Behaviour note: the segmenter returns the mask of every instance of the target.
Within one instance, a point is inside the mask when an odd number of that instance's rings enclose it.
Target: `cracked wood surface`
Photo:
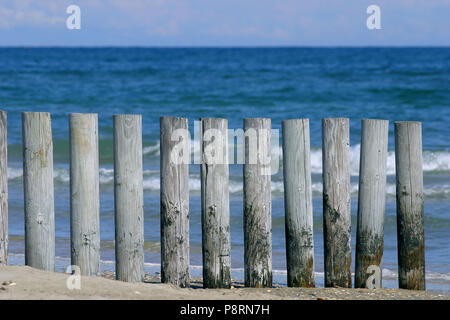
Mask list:
[[[161,187],[160,191],[161,211],[161,219],[160,223],[161,231],[161,281],[164,283],[170,283],[182,287],[189,287],[190,283],[189,274],[189,161],[182,161],[190,159],[190,145],[189,136],[186,135],[188,128],[188,119],[175,117],[160,117],[160,169]]]
[[[395,122],[395,145],[396,167],[396,184],[397,218],[398,258],[399,272],[399,287],[404,289],[425,290],[425,254],[424,231],[424,210],[423,187],[422,148],[422,128],[420,122]]]
[[[133,115],[125,114],[123,115],[114,115],[114,183],[115,205],[115,241],[116,263],[116,279],[129,282],[139,282],[143,281],[144,271],[144,224],[143,201],[142,134],[142,115]]]
[[[322,120],[323,180],[323,219],[324,255],[325,287],[332,287],[337,286],[342,287],[351,287],[351,222],[350,203],[349,138],[349,118],[330,118]]]
[[[355,288],[367,288],[367,280],[371,273],[367,271],[372,264],[382,269],[384,220],[386,201],[386,173],[388,142],[388,137],[389,121],[385,120],[363,119],[362,122],[359,183],[356,243],[355,266]]]
[[[314,250],[313,227],[312,193],[311,184],[309,119],[293,119],[282,121],[283,145],[283,164],[285,211],[287,274],[288,284],[291,287],[315,287],[314,268]]]
[[[98,141],[98,125],[97,114],[70,114],[69,118],[70,138],[70,195],[71,264],[80,267],[81,275],[97,275],[100,271],[100,236],[99,201],[99,164]]]
[[[201,120],[201,142],[202,156],[201,173],[202,229],[203,278],[204,288],[230,288],[231,284],[231,275],[230,273],[231,265],[230,223],[229,200],[229,176],[228,153],[228,123],[227,119],[205,118]]]
[[[23,169],[24,191],[25,213],[25,264],[35,268],[42,269],[48,271],[54,271],[55,255],[55,228],[53,174],[53,149],[51,123],[50,113],[42,112],[22,112],[23,146]]]
[[[7,264],[8,260],[8,189],[7,166],[7,113],[0,110],[0,265]]]
[[[271,146],[270,139],[271,119],[263,118],[250,118],[244,120],[244,129],[246,133],[245,146],[244,183],[244,271],[245,285],[248,287],[272,287],[272,238],[271,203],[271,187],[270,160],[267,164],[264,159],[270,159],[271,152],[270,147]],[[246,134],[250,131],[255,129],[256,135]]]

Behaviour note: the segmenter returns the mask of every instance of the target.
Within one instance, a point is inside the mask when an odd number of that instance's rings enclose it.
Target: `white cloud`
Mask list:
[[[67,6],[73,3],[79,5],[82,11],[83,37],[94,43],[98,43],[108,39],[108,43],[127,44],[131,41],[151,45],[163,43],[189,45],[189,43],[212,45],[219,43],[226,38],[227,43],[249,44],[340,45],[385,45],[398,44],[399,40],[418,45],[425,40],[443,45],[449,45],[449,37],[450,24],[443,14],[450,4],[450,0],[400,0],[396,1],[380,0],[320,0],[309,1],[289,0],[0,0],[0,28],[12,32],[17,28],[28,30],[29,38],[33,40],[33,27],[41,27],[50,33],[65,28],[66,12]],[[382,31],[368,33],[365,27],[366,7],[373,3],[380,5],[382,10]]]
[[[65,13],[65,7],[62,2],[45,0],[41,1],[21,0],[5,0],[0,5],[0,27],[7,28],[30,26],[49,26],[64,22],[66,18]]]

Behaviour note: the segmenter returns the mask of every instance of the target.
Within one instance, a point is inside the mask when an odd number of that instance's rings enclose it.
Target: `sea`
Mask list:
[[[281,121],[285,119],[310,118],[316,286],[323,286],[322,180],[321,119],[331,117],[350,117],[350,151],[353,270],[354,264],[361,125],[362,118],[389,119],[389,133],[383,263],[383,287],[398,288],[395,183],[394,121],[421,121],[423,129],[423,153],[426,271],[426,289],[450,294],[450,48],[377,48],[127,48],[36,48],[0,48],[0,108],[8,113],[9,264],[24,265],[24,216],[21,111],[43,111],[51,113],[54,147],[54,174],[56,249],[56,269],[62,273],[70,264],[70,222],[68,117],[70,113],[98,113],[99,126],[101,247],[101,267],[103,271],[114,271],[113,114],[142,114],[143,120],[145,243],[145,271],[152,273],[160,273],[160,172],[159,117],[164,116],[177,116],[189,118],[190,131],[194,131],[194,122],[202,117],[219,117],[228,119],[229,129],[243,128],[243,118],[263,117],[272,118],[272,128],[280,130],[278,137],[281,141]],[[243,281],[243,191],[242,164],[230,164],[230,205],[232,278]],[[282,159],[277,173],[272,176],[273,275],[275,283],[286,284],[286,266]],[[202,272],[200,177],[199,164],[190,164],[190,275],[200,277]]]

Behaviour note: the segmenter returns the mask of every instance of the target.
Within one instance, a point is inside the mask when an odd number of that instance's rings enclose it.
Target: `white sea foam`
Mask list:
[[[425,150],[423,153],[423,167],[424,173],[432,173],[437,172],[450,173],[450,151],[437,151]],[[360,143],[350,147],[350,172],[352,176],[357,176],[359,173],[360,147]],[[312,148],[310,153],[311,161],[311,172],[315,174],[322,174],[322,150],[319,148]],[[387,175],[395,175],[395,152],[391,150],[392,151],[388,151],[387,160]],[[154,145],[148,146],[143,148],[143,154],[155,157],[160,157],[160,145],[159,141]],[[280,165],[282,158],[282,148],[280,145],[277,150],[280,157]],[[272,152],[272,156],[276,156],[276,152]],[[232,149],[230,152],[234,152]]]
[[[147,146],[143,148],[143,155],[147,155],[158,156],[160,155],[160,144],[159,140],[156,144],[156,145]]]
[[[446,175],[450,173],[450,152],[446,151],[424,151],[423,156],[423,164],[424,174],[432,175],[439,172]],[[145,190],[154,191],[158,191],[160,187],[160,183],[159,172],[154,170],[144,170],[143,175],[143,186]],[[426,197],[443,196],[445,197],[450,196],[450,184],[446,183],[432,184],[425,184],[424,193]],[[350,148],[350,170],[352,175],[355,176],[359,173],[359,161],[360,145],[356,145]],[[321,174],[322,168],[322,151],[314,148],[311,152],[311,170],[313,174]],[[56,183],[68,184],[70,180],[70,173],[68,168],[64,167],[59,167],[56,165],[54,171],[54,178]],[[100,167],[99,172],[99,182],[103,185],[112,184],[114,179],[114,172],[113,168]],[[8,167],[8,180],[17,180],[22,179],[23,171],[21,167]],[[240,193],[243,189],[243,185],[242,180],[231,178],[229,185],[229,189],[231,193]],[[395,175],[395,155],[393,151],[389,151],[387,162],[387,175]],[[200,191],[201,184],[199,175],[191,174],[189,184],[191,191]],[[284,191],[283,182],[279,179],[273,179],[271,186],[273,192],[281,193]],[[153,156],[159,156],[159,142],[155,145],[144,148],[144,153]],[[316,179],[312,184],[312,189],[313,193],[318,194],[322,192],[323,184]],[[386,191],[388,195],[395,195],[396,191],[396,186],[392,183],[388,183],[386,187]],[[351,185],[351,192],[354,196],[358,190],[358,184],[354,182]]]
[[[159,191],[160,187],[160,180],[159,171],[151,170],[143,170],[143,189],[149,191]],[[446,197],[450,196],[450,184],[425,184],[424,195],[428,197]],[[70,180],[70,173],[67,168],[55,167],[54,172],[54,179],[55,183],[69,184]],[[114,170],[111,168],[105,168],[103,167],[99,169],[99,181],[101,185],[105,185],[112,184],[114,180]],[[243,189],[242,177],[241,179],[231,178],[229,184],[229,191],[233,194],[241,193]],[[191,191],[201,191],[201,182],[199,174],[190,174],[189,187]],[[9,180],[18,180],[22,179],[22,168],[8,168],[8,176]],[[279,179],[273,179],[271,183],[272,192],[277,193],[284,193],[284,188],[283,181]],[[312,183],[312,192],[316,195],[322,193],[323,186],[321,182],[317,181]],[[396,188],[395,183],[387,183],[386,188],[387,195],[395,196],[396,192]],[[352,182],[350,188],[351,195],[356,195],[358,191],[358,182]]]
[[[8,167],[8,180],[12,180],[20,178],[22,178],[23,172],[22,168],[14,168]]]
[[[427,150],[423,152],[423,168],[424,174],[441,173],[450,174],[450,151],[433,151]],[[318,148],[313,148],[310,153],[311,165],[311,172],[314,174],[322,174],[322,150]],[[360,144],[350,147],[350,172],[352,176],[357,176],[359,173]],[[395,175],[395,155],[394,151],[389,151],[387,158],[387,175]],[[146,155],[149,155],[153,157],[159,157],[160,145],[158,141],[155,145],[144,147],[142,152]],[[22,167],[8,167],[8,178],[11,180],[22,177]],[[68,169],[55,167],[55,178],[64,181],[68,181],[69,177]],[[107,179],[102,182],[104,183],[108,183],[110,178],[113,177],[113,173],[112,169],[100,168],[100,178]],[[280,159],[282,159],[282,150],[279,146]]]
[[[430,173],[437,172],[450,173],[450,152],[446,151],[423,151],[423,170],[425,174]],[[358,176],[359,172],[360,158],[360,144],[350,147],[350,172],[352,176]],[[322,174],[322,149],[311,149],[311,172],[317,174]],[[387,175],[395,175],[395,151],[388,151],[387,160]]]

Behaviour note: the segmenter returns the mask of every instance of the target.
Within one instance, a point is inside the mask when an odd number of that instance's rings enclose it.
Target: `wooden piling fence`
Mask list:
[[[127,115],[114,115],[114,184],[115,206],[115,227],[116,279],[129,282],[139,282],[143,281],[144,273],[144,225],[143,202],[143,170],[142,147],[142,119],[141,115]]]
[[[349,138],[349,119],[345,118],[331,118],[322,120],[322,147],[323,153],[322,157],[323,165],[323,219],[325,287],[333,287],[337,286],[352,288],[351,275],[351,226],[350,203]]]
[[[245,143],[244,186],[244,275],[246,287],[272,287],[272,239],[271,200],[270,149],[271,143],[270,141],[271,119],[254,118],[244,119]]]
[[[425,265],[424,220],[423,179],[422,156],[422,130],[420,122],[395,122],[395,146],[396,168],[396,188],[397,210],[397,227],[399,279],[399,288],[417,290],[425,290]]]
[[[143,200],[142,115],[114,115],[114,186],[116,279],[131,282],[144,281],[144,223]],[[191,158],[188,118],[160,117],[161,183],[161,281],[189,288],[189,165]],[[228,124],[227,119],[203,118],[201,122],[201,199],[203,282],[205,288],[231,288],[231,280]],[[271,120],[259,118],[244,119],[243,213],[244,241],[244,278],[246,287],[272,287],[271,152]],[[50,114],[43,112],[22,112],[24,206],[25,210],[25,265],[52,272],[55,267],[55,223],[53,177],[53,146]],[[309,120],[305,119],[282,120],[287,277],[289,286],[313,287],[315,283]],[[100,234],[98,121],[97,114],[71,114],[69,118],[70,138],[70,188],[71,264],[80,267],[82,275],[96,275],[100,273]],[[349,133],[349,119],[345,118],[322,119],[324,275],[326,287],[351,287],[351,247]],[[395,122],[395,143],[399,288],[425,290],[424,216],[421,122]],[[365,288],[374,266],[381,271],[386,193],[386,173],[389,122],[385,120],[362,119],[355,266],[355,288]],[[8,218],[7,135],[6,112],[0,110],[0,264],[8,264]]]
[[[230,272],[231,266],[230,223],[229,210],[229,177],[228,154],[228,123],[227,119],[207,118],[201,119],[201,143],[202,159],[201,170],[202,236],[203,274],[203,288],[231,288],[231,276]]]
[[[5,111],[0,110],[0,265],[6,265],[8,261],[8,193],[7,162],[7,115]]]
[[[23,141],[23,171],[24,191],[25,213],[25,264],[32,267],[49,271],[54,271],[55,257],[55,240],[53,170],[53,146],[50,114],[45,112],[23,112],[22,117]]]
[[[383,247],[383,238],[386,191],[386,174],[388,139],[388,131],[389,121],[383,120],[363,119],[362,124],[360,158],[359,190],[358,205],[356,249],[355,260],[355,288],[368,288],[366,283],[370,274],[367,269],[372,265],[376,266],[380,269],[379,282],[375,287],[381,287],[381,278]]]
[[[312,194],[311,183],[309,119],[282,120],[283,148],[283,162],[284,184],[286,245],[287,269],[287,274],[288,286],[293,287],[315,287],[314,270],[314,249],[313,226]]]
[[[170,283],[182,287],[190,287],[189,268],[189,175],[190,143],[188,134],[188,119],[184,118],[170,117],[160,117],[160,185],[161,217],[160,221],[161,241],[161,281],[164,283]]]
[[[97,275],[100,271],[100,240],[99,195],[99,164],[98,141],[98,125],[97,114],[70,114],[69,118],[70,138],[70,207],[71,215],[71,264],[79,267],[82,275]]]

